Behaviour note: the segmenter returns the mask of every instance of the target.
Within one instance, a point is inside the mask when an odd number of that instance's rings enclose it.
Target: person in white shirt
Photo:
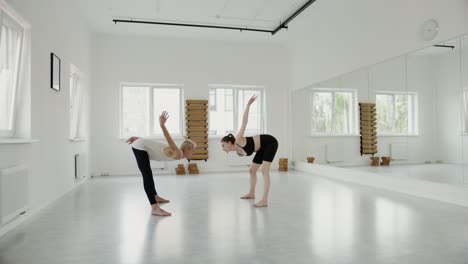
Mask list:
[[[160,208],[159,203],[166,203],[170,201],[159,196],[156,191],[154,183],[152,170],[150,164],[150,160],[161,161],[167,161],[180,160],[184,158],[190,159],[196,145],[192,140],[187,139],[181,144],[180,148],[175,144],[165,125],[166,122],[169,117],[168,112],[163,111],[159,118],[159,122],[165,138],[167,142],[167,144],[162,143],[154,140],[146,139],[135,136],[130,137],[126,142],[131,145],[134,154],[139,168],[143,177],[144,188],[147,196],[152,208],[152,214],[160,216],[170,216],[170,213]]]

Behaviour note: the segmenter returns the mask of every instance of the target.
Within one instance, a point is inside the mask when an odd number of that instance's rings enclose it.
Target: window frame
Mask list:
[[[255,85],[237,85],[215,84],[209,84],[209,92],[215,90],[215,98],[217,93],[216,89],[232,89],[233,91],[232,98],[233,96],[233,131],[225,131],[225,133],[230,133],[234,134],[238,132],[240,128],[239,125],[239,106],[238,108],[239,100],[239,91],[253,91],[251,90],[259,91],[261,95],[261,100],[260,104],[259,109],[261,109],[260,114],[260,124],[261,128],[259,133],[262,134],[266,133],[266,104],[266,91],[265,86]],[[209,121],[208,126],[208,133],[211,138],[222,138],[224,135],[211,134],[211,121]],[[217,110],[219,108],[216,100],[215,104]],[[246,135],[249,131],[247,129],[245,133]]]
[[[138,136],[148,138],[162,139],[165,136],[162,134],[154,134],[154,127],[154,89],[179,89],[179,123],[180,133],[173,133],[170,135],[174,138],[182,138],[185,133],[184,120],[185,122],[184,109],[184,84],[173,84],[151,83],[142,83],[124,82],[120,82],[120,107],[119,111],[120,121],[120,139],[125,139],[129,136]],[[148,126],[149,128],[149,135],[124,135],[123,132],[123,91],[125,87],[144,87],[150,90],[148,91],[149,101],[148,110],[149,122]]]
[[[18,44],[18,55],[15,67],[13,74],[14,78],[11,97],[10,115],[6,117],[8,121],[10,128],[5,130],[0,130],[0,139],[8,139],[15,138],[16,133],[17,113],[19,111],[18,107],[19,108],[17,96],[18,96],[20,87],[19,86],[20,82],[23,57],[25,50],[25,42],[27,26],[23,23],[22,19],[15,15],[13,11],[8,10],[8,6],[4,7],[0,2],[0,21],[4,21],[2,20],[5,13],[16,25],[21,32],[20,36],[21,36],[20,40]],[[2,32],[2,24],[0,24],[0,39]]]
[[[86,94],[86,90],[83,84],[84,74],[74,65],[70,63],[70,74],[69,79],[73,82],[73,86],[70,81],[70,92],[69,96],[70,104],[70,132],[69,136],[72,141],[80,140],[84,140],[84,136],[82,133],[83,117],[83,111],[85,103]],[[73,96],[79,96],[76,106],[75,102],[77,99]],[[72,116],[75,112],[76,116]],[[75,122],[75,128],[73,123],[73,122]],[[73,111],[77,108],[76,112]],[[71,93],[73,88],[73,94]],[[74,132],[73,127],[75,130]]]
[[[312,137],[340,137],[359,136],[358,127],[358,114],[359,116],[358,107],[358,93],[356,89],[348,88],[312,88],[309,89],[310,117],[308,118],[309,122],[309,135]],[[312,114],[314,106],[314,101],[313,99],[314,93],[331,93],[331,122],[330,127],[331,133],[325,132],[326,133],[314,132],[312,130]],[[351,93],[352,101],[353,99],[351,108],[352,110],[352,114],[350,122],[352,124],[351,133],[340,134],[333,131],[333,122],[335,114],[335,93]]]
[[[378,136],[419,136],[419,125],[418,102],[418,92],[394,91],[375,91],[375,101],[377,104],[377,95],[391,95],[393,100],[392,101],[393,112],[394,114],[392,125],[392,132],[388,133],[379,133],[378,131]],[[411,96],[411,105],[408,106],[408,111],[412,112],[408,114],[408,133],[397,133],[396,130],[396,96],[398,95]],[[377,132],[378,130],[378,120],[377,122]],[[411,117],[409,114],[412,114]]]

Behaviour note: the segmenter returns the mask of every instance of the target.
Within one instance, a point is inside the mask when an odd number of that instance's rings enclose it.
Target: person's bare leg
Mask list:
[[[255,190],[257,179],[257,172],[261,165],[261,164],[252,163],[249,170],[250,176],[250,188],[249,193],[241,197],[241,199],[254,199],[255,197]]]
[[[256,203],[255,202],[255,207],[267,207],[268,205],[268,200],[270,185],[270,172],[271,162],[268,162],[264,161],[263,164],[262,170],[264,182],[264,191],[262,199]]]
[[[162,216],[171,216],[171,213],[168,212],[160,208],[158,204],[157,203],[150,206],[152,206],[152,213],[153,215]]]
[[[167,203],[171,201],[169,200],[168,200],[159,196],[160,195],[155,195],[155,198],[158,203]]]

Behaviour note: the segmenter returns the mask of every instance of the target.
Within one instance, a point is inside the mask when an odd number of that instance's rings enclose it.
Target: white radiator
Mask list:
[[[392,160],[407,160],[408,158],[408,148],[406,144],[398,143],[394,143],[396,144],[390,144],[390,152]]]
[[[19,215],[25,212],[27,208],[28,196],[28,170],[26,166],[22,165],[13,167],[0,170],[0,225],[3,225],[11,221]]]
[[[77,153],[79,154],[75,154],[75,179],[81,179],[86,177],[87,166],[87,162],[86,153]]]
[[[326,158],[327,162],[331,163],[334,162],[340,162],[344,161],[344,156],[343,145],[341,144],[336,143],[326,144]]]

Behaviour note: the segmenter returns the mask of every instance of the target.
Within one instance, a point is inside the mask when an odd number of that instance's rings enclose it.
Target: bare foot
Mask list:
[[[171,216],[172,214],[160,208],[154,208],[156,209],[152,209],[152,213],[153,215],[162,216]]]
[[[170,202],[170,201],[159,196],[156,196],[155,198],[158,203],[166,203]]]
[[[259,202],[255,203],[255,204],[254,206],[258,208],[261,207],[267,207],[268,205],[268,201],[266,200],[260,200]]]
[[[250,194],[245,195],[239,198],[244,199],[255,199],[255,195],[253,194],[252,194],[248,193]]]

